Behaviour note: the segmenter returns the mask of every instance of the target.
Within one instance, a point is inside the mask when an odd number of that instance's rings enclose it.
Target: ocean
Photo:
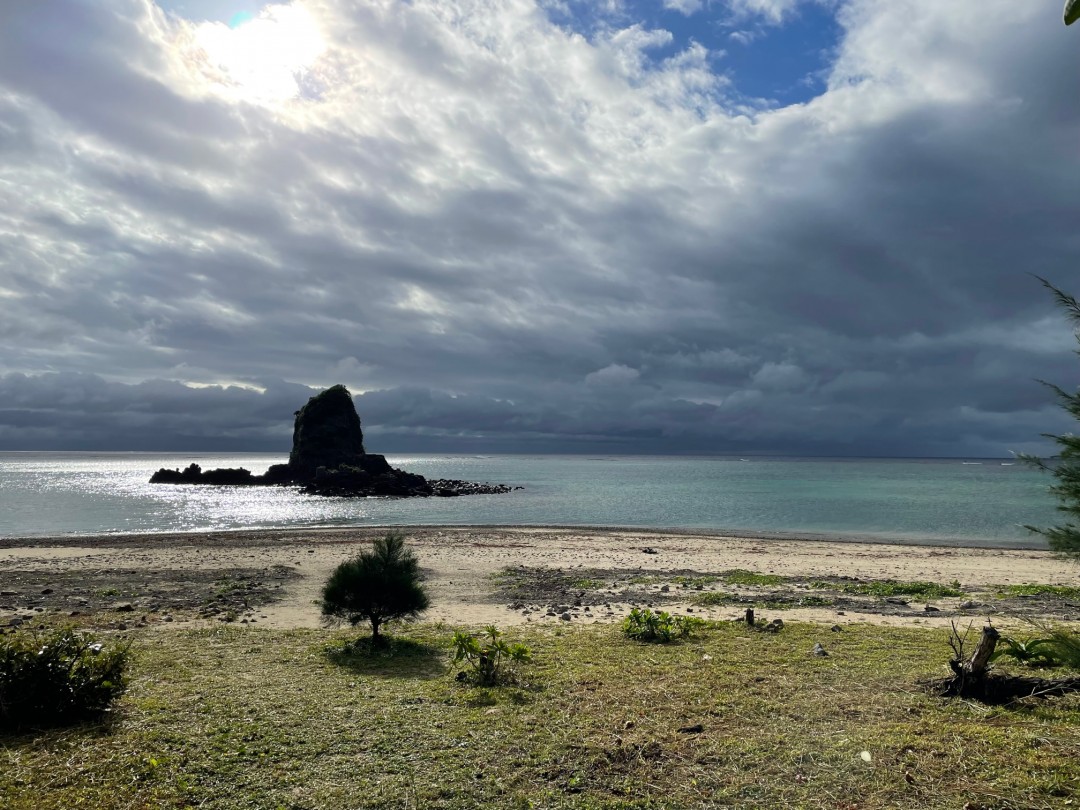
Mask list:
[[[452,498],[387,499],[383,498],[342,499],[302,495],[296,488],[151,485],[147,479],[159,467],[245,467],[257,474],[286,459],[285,454],[200,454],[0,452],[0,537],[392,525],[541,525],[700,529],[752,535],[1044,549],[1044,540],[1022,528],[1024,524],[1049,525],[1057,521],[1055,502],[1047,491],[1050,477],[1016,462],[982,459],[857,459],[520,455],[387,455],[393,466],[434,478],[456,478],[524,487],[509,494]]]

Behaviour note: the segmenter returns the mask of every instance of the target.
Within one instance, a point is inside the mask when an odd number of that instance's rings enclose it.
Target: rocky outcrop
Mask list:
[[[414,497],[432,496],[449,497],[472,494],[499,494],[511,491],[511,487],[501,484],[478,483],[449,479],[428,480],[422,476],[393,468],[382,455],[365,453],[361,423],[346,386],[336,385],[311,398],[305,406],[295,413],[292,450],[287,464],[272,465],[263,476],[256,476],[246,469],[219,469],[203,471],[197,463],[183,469],[160,469],[150,478],[150,483],[234,485],[300,485],[307,494],[353,497],[370,496]]]
[[[310,399],[295,415],[292,450],[289,457],[288,465],[298,477],[312,478],[319,468],[334,469],[345,466],[366,467],[363,460],[365,453],[361,423],[350,394],[344,385],[335,385]]]
[[[150,483],[159,483],[182,484],[189,483],[223,485],[240,485],[258,483],[257,478],[249,470],[242,468],[225,468],[203,471],[200,465],[193,463],[182,471],[162,468],[151,477]]]

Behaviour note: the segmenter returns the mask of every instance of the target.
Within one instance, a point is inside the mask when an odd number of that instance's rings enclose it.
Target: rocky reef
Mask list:
[[[448,497],[472,494],[499,494],[511,491],[511,486],[449,479],[428,480],[424,476],[393,468],[383,455],[367,453],[364,447],[361,423],[350,394],[344,385],[336,385],[311,398],[295,415],[292,450],[287,464],[272,465],[264,475],[258,476],[243,468],[228,468],[203,471],[199,465],[193,463],[183,470],[161,468],[151,478],[149,483],[231,485],[299,485],[308,494],[353,497],[378,496],[411,497],[435,496]]]

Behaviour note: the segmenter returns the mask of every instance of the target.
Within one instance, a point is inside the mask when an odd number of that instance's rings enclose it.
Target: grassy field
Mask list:
[[[225,627],[196,631],[145,631],[134,636],[131,687],[107,724],[0,739],[0,807],[15,809],[185,807],[222,808],[791,808],[1061,808],[1080,805],[1080,697],[994,708],[931,697],[917,682],[947,673],[945,632],[858,625],[837,633],[818,625],[789,625],[776,635],[748,631],[743,625],[721,622],[676,645],[658,646],[627,641],[613,625],[511,632],[507,637],[531,645],[535,662],[518,668],[517,683],[488,690],[461,683],[449,663],[451,628],[421,625],[398,634],[391,655],[349,654],[346,634],[327,631],[275,631]],[[828,658],[811,654],[815,641],[824,644]]]

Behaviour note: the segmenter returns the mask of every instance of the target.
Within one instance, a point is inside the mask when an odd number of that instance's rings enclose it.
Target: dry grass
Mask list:
[[[521,668],[515,685],[485,690],[459,684],[447,664],[451,628],[418,626],[399,636],[391,655],[350,655],[342,633],[225,628],[185,632],[142,632],[134,637],[133,683],[109,724],[0,740],[0,806],[14,810],[57,808],[473,808],[478,806],[536,808],[951,808],[1059,808],[1080,800],[1080,699],[1073,697],[997,709],[933,698],[916,685],[920,678],[944,674],[948,651],[943,631],[859,626],[837,634],[821,626],[790,625],[777,635],[750,633],[737,624],[718,624],[677,645],[645,646],[624,639],[614,625],[511,633],[532,647],[535,663]],[[810,654],[815,641],[829,649],[828,658]],[[678,731],[700,725],[698,734]]]

